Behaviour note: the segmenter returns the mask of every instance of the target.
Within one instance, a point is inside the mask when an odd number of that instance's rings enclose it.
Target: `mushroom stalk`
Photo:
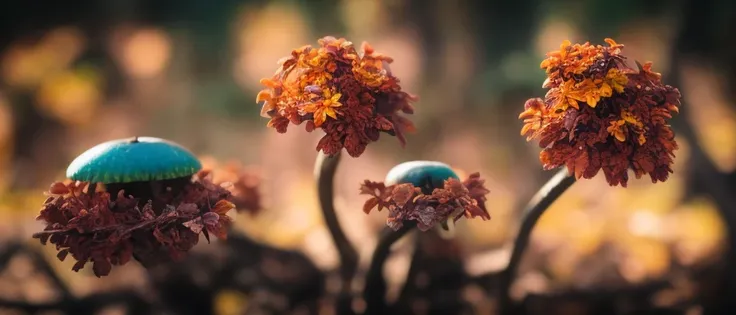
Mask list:
[[[509,262],[506,268],[502,271],[500,279],[500,310],[499,314],[510,314],[511,309],[513,304],[510,296],[510,288],[526,248],[529,243],[532,231],[539,219],[554,201],[558,199],[576,180],[574,176],[568,174],[567,168],[563,168],[554,176],[535,194],[522,213],[521,224],[517,236],[514,241],[512,252]]]
[[[341,227],[336,214],[334,204],[334,178],[340,159],[340,153],[331,156],[327,155],[320,151],[318,154],[315,165],[315,176],[318,188],[318,195],[321,208],[325,223],[332,237],[334,243],[339,255],[341,284],[340,297],[338,303],[338,311],[344,311],[349,312],[349,310],[343,310],[343,308],[350,308],[352,297],[351,291],[353,278],[357,270],[358,262],[358,254],[356,250],[350,242]]]
[[[363,292],[363,296],[366,303],[366,307],[365,314],[387,314],[387,304],[385,300],[386,284],[383,275],[384,266],[393,245],[395,243],[416,227],[416,221],[405,221],[400,229],[395,231],[390,229],[386,229],[387,232],[383,233],[374,251],[370,266],[366,275],[365,286]]]

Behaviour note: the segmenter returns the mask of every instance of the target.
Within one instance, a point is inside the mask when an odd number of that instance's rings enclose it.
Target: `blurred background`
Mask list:
[[[315,148],[321,132],[307,133],[298,127],[283,135],[266,127],[255,100],[260,80],[276,71],[276,61],[296,48],[329,34],[359,43],[366,41],[395,60],[392,69],[406,91],[421,96],[412,119],[418,127],[402,151],[397,140],[385,135],[358,159],[344,157],[336,178],[336,204],[340,221],[367,265],[386,214],[361,212],[365,196],[357,195],[360,181],[381,180],[393,165],[410,159],[440,160],[468,173],[478,171],[488,180],[491,221],[461,221],[458,238],[435,244],[459,260],[468,279],[478,279],[504,268],[520,209],[553,172],[543,172],[538,159],[539,147],[520,136],[521,122],[516,119],[526,99],[543,95],[544,72],[538,66],[547,51],[558,49],[562,40],[600,44],[608,36],[625,45],[624,54],[632,60],[651,61],[666,83],[680,88],[683,96],[681,112],[672,120],[681,149],[676,152],[675,172],[666,183],[651,184],[650,179],[632,180],[629,188],[609,187],[601,176],[575,184],[541,219],[512,291],[516,299],[543,298],[571,292],[605,292],[638,288],[663,281],[673,285],[647,301],[655,305],[687,304],[687,312],[702,313],[694,303],[728,271],[723,268],[736,209],[736,40],[736,3],[727,0],[623,1],[590,0],[442,1],[408,0],[197,1],[83,0],[72,2],[41,0],[0,4],[0,241],[20,240],[40,249],[75,295],[83,296],[95,292],[122,288],[147,289],[145,271],[135,262],[114,270],[108,278],[98,279],[88,270],[71,272],[72,261],[58,262],[54,247],[41,248],[29,235],[43,227],[35,218],[49,183],[62,179],[68,162],[85,150],[105,140],[135,136],[156,136],[180,142],[212,165],[236,161],[260,174],[264,208],[257,216],[240,214],[236,228],[263,244],[304,254],[326,273],[337,268],[337,256],[319,210],[313,176]],[[23,259],[10,259],[0,275],[0,298],[42,302],[54,295]],[[414,246],[408,239],[402,242],[386,266],[391,296],[403,284]],[[476,314],[493,314],[492,288],[468,284],[460,296]],[[240,314],[250,298],[234,293],[222,293],[214,303],[217,314]],[[585,310],[567,304],[559,314],[587,314]]]

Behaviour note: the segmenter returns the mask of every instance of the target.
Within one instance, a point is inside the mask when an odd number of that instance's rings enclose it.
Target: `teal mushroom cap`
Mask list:
[[[411,161],[399,164],[390,170],[387,175],[385,181],[385,185],[391,185],[409,183],[417,187],[421,187],[425,193],[429,193],[436,188],[440,188],[444,187],[444,181],[451,178],[460,179],[450,166],[444,163],[433,161]]]
[[[66,176],[72,180],[104,184],[138,182],[165,180],[190,176],[201,170],[202,166],[199,160],[189,151],[176,143],[163,139],[151,137],[137,137],[110,141],[98,145],[88,150],[73,160],[67,169]]]

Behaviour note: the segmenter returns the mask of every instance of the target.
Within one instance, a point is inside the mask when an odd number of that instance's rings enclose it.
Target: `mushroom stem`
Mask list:
[[[514,241],[512,252],[508,265],[502,272],[500,276],[500,310],[499,314],[511,314],[513,303],[510,294],[510,288],[521,261],[523,255],[530,240],[531,234],[538,220],[555,200],[556,200],[570,187],[574,184],[576,180],[574,176],[568,174],[567,168],[563,168],[544,185],[538,191],[530,201],[522,213],[521,220],[521,224],[517,236]]]
[[[96,192],[97,186],[98,185],[96,182],[92,182],[88,184],[87,189],[87,194],[90,196],[94,196]]]
[[[324,219],[339,255],[340,265],[341,289],[337,304],[337,314],[347,314],[352,313],[351,309],[352,299],[352,280],[357,270],[358,262],[358,253],[348,239],[341,227],[336,214],[334,204],[334,178],[340,159],[340,153],[332,156],[329,156],[320,151],[318,154],[315,165],[315,176],[317,184],[319,201]]]
[[[363,297],[366,303],[366,307],[365,314],[387,314],[387,304],[385,300],[386,284],[383,273],[385,263],[389,256],[392,245],[416,227],[416,221],[405,221],[400,229],[395,231],[387,228],[381,237],[374,251],[370,266],[366,275]]]

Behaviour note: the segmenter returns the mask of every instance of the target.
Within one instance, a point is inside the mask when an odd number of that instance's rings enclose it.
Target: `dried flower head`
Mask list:
[[[235,184],[214,182],[209,171],[197,171],[201,166],[199,161],[185,149],[173,143],[158,138],[135,138],[131,140],[115,140],[98,145],[79,156],[66,171],[72,180],[52,184],[37,219],[47,224],[44,231],[34,234],[44,245],[48,242],[57,245],[58,258],[63,261],[69,254],[75,259],[74,272],[82,269],[88,262],[92,262],[94,274],[99,277],[109,274],[113,265],[122,265],[134,258],[146,267],[181,259],[199,240],[202,233],[209,243],[211,234],[224,240],[233,221],[227,213],[236,207],[233,192],[238,190]],[[90,181],[80,181],[85,177]]]
[[[264,102],[261,113],[263,117],[270,118],[267,126],[275,128],[280,134],[286,132],[289,122],[298,125],[306,121],[306,130],[310,132],[319,127],[326,133],[316,147],[328,155],[334,155],[344,147],[351,156],[356,157],[363,153],[368,143],[378,140],[380,132],[385,132],[398,138],[401,143],[405,145],[404,131],[413,131],[414,127],[409,120],[399,115],[399,111],[411,115],[414,108],[409,104],[417,98],[402,91],[398,80],[390,71],[391,58],[375,52],[369,44],[362,43],[363,54],[358,53],[351,42],[329,36],[319,39],[319,47],[305,46],[293,51],[291,55],[279,61],[280,66],[273,77],[260,80],[266,88],[259,93],[256,102]]]
[[[652,71],[650,62],[642,65],[637,62],[638,69],[632,69],[625,64],[625,58],[621,53],[623,46],[607,38],[608,47],[588,43],[571,45],[570,41],[564,41],[559,51],[550,52],[541,64],[541,68],[546,70],[547,78],[542,87],[549,89],[544,99],[538,98],[529,99],[519,117],[524,123],[521,133],[527,140],[538,139],[540,147],[544,148],[540,154],[540,159],[545,169],[552,169],[564,165],[578,178],[592,178],[602,169],[609,184],[613,186],[620,184],[626,188],[629,168],[633,170],[637,179],[648,173],[653,182],[664,181],[668,178],[674,158],[674,151],[678,148],[672,129],[667,123],[680,104],[680,93],[678,89],[662,83],[660,74]]]
[[[413,220],[417,222],[417,226],[421,231],[426,231],[438,224],[442,224],[451,219],[455,222],[464,216],[469,218],[480,217],[484,220],[489,220],[490,216],[485,206],[486,196],[490,191],[483,186],[485,181],[480,178],[479,173],[473,173],[463,182],[455,178],[450,178],[444,181],[444,187],[436,188],[429,194],[423,193],[423,187],[418,187],[411,183],[401,183],[386,186],[383,182],[374,182],[367,180],[360,186],[361,194],[373,196],[364,205],[363,210],[367,214],[377,206],[379,211],[385,208],[389,211],[387,225],[395,230],[401,229],[405,220]]]
[[[53,183],[47,193],[49,197],[45,202],[37,218],[46,224],[44,231],[33,235],[44,244],[48,242],[56,245],[59,252],[57,256],[62,261],[70,254],[77,262],[73,268],[74,272],[82,269],[87,262],[92,262],[95,275],[99,277],[109,274],[113,265],[123,265],[133,257],[148,267],[165,261],[181,259],[198,242],[200,234],[204,234],[209,242],[209,233],[221,239],[226,239],[231,219],[226,213],[236,206],[228,200],[231,196],[229,191],[201,176],[204,172],[191,178],[160,181],[161,190],[156,191],[147,199],[134,196],[123,189],[117,190],[116,185],[108,185],[107,192],[89,188],[89,183],[83,182]],[[136,185],[127,185],[128,190],[144,191],[149,183],[140,183]]]

